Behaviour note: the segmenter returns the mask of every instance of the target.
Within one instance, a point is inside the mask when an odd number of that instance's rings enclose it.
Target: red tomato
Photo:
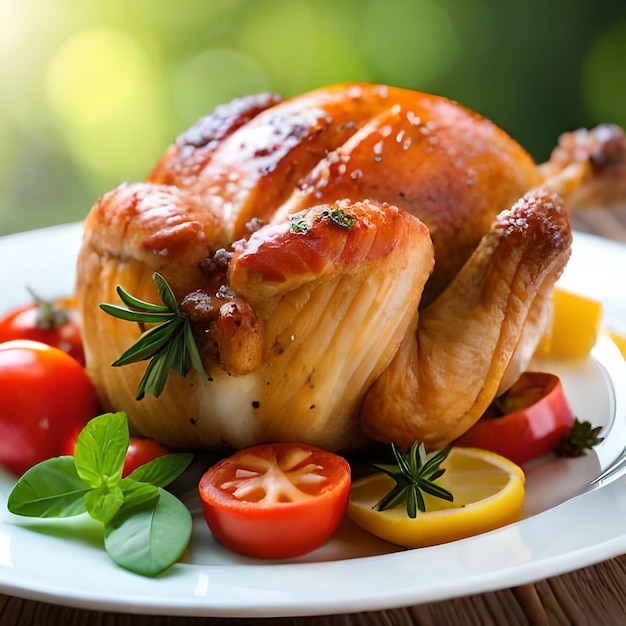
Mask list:
[[[212,466],[200,480],[199,489],[206,521],[216,540],[235,552],[258,558],[281,559],[302,555],[321,546],[337,529],[346,509],[350,488],[350,467],[342,457],[306,444],[296,443],[276,443],[257,446],[242,450]]]
[[[81,334],[81,318],[75,299],[69,298],[52,302],[37,300],[27,305],[14,309],[0,320],[0,342],[4,342],[17,339],[25,339],[42,342],[60,349],[67,353],[84,365],[85,360]]]
[[[569,431],[575,419],[566,399],[560,378],[553,374],[537,372],[526,372],[520,378],[502,397],[492,404],[484,416],[468,431],[455,441],[455,445],[481,448],[495,452],[519,464],[552,451]]]
[[[65,454],[86,423],[100,412],[97,394],[83,367],[74,359],[60,349],[38,342],[23,340],[0,343],[0,463],[19,476],[35,464],[48,458]]]
[[[122,476],[125,477],[138,467],[156,458],[169,454],[169,451],[152,439],[145,438],[131,437],[129,441],[129,446],[126,455]]]

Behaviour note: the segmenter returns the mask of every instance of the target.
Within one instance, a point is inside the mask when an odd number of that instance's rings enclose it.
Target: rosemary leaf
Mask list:
[[[206,376],[208,376],[203,365],[199,351],[189,324],[185,324],[184,328],[186,345],[193,367],[200,373]]]
[[[176,330],[169,349],[170,369],[176,372],[183,377],[190,371],[190,360],[188,354],[188,349],[185,330],[185,324],[180,324]]]
[[[104,304],[99,305],[101,309],[110,315],[126,321],[131,321],[139,323],[161,323],[172,318],[172,312],[154,312],[150,313],[146,312],[126,309],[118,305]]]
[[[434,452],[429,455],[424,456],[422,463],[422,472],[431,476],[431,481],[433,478],[433,473],[437,471],[440,465],[447,457],[451,449],[451,446],[447,446],[441,450]],[[440,470],[442,474],[446,470]]]
[[[404,502],[406,497],[405,494],[405,487],[397,484],[393,489],[382,498],[379,501],[374,508],[381,511],[396,507]]]
[[[452,502],[453,500],[453,495],[449,491],[442,487],[436,484],[431,481],[420,481],[419,486],[422,491],[427,493],[435,497]]]
[[[396,484],[373,508],[382,511],[405,503],[407,514],[410,518],[415,518],[418,511],[425,512],[426,508],[424,493],[449,501],[453,501],[453,495],[446,489],[434,482],[445,473],[445,468],[441,468],[440,464],[446,459],[451,449],[449,446],[437,452],[427,453],[422,443],[415,442],[407,453],[403,455],[392,442],[391,448],[396,461],[396,465],[383,464],[374,466],[393,478]]]
[[[153,280],[157,289],[158,294],[166,306],[173,312],[180,313],[180,310],[174,294],[166,280],[158,273],[153,273]]]
[[[140,400],[148,393],[158,397],[164,390],[171,370],[185,377],[193,366],[202,375],[207,376],[191,327],[188,315],[180,309],[173,292],[166,280],[159,273],[153,273],[153,282],[164,304],[158,305],[146,302],[131,295],[119,285],[117,291],[121,299],[128,309],[116,305],[100,304],[101,309],[108,314],[121,320],[145,324],[156,324],[141,334],[138,340],[121,355],[112,365],[121,366],[145,360],[149,362],[138,386],[135,399]]]
[[[150,303],[139,299],[130,294],[122,287],[118,285],[117,290],[118,294],[123,303],[130,308],[140,311],[153,312],[162,312],[171,314],[171,310],[167,306]]]
[[[180,324],[179,319],[173,318],[163,324],[154,327],[144,332],[135,344],[134,344],[119,357],[112,365],[115,366],[121,366],[151,358],[158,354],[167,344],[173,340],[177,328]]]
[[[169,356],[167,351],[161,351],[151,359],[141,380],[136,395],[136,399],[141,400],[147,392],[156,397],[160,395],[164,389],[169,376]]]

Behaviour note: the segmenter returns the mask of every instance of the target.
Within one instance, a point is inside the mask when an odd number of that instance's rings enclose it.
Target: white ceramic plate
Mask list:
[[[14,481],[0,470],[0,592],[78,607],[138,613],[243,617],[312,615],[386,609],[510,587],[570,571],[626,552],[626,480],[618,475],[590,487],[590,483],[621,455],[626,441],[626,367],[614,344],[601,338],[590,359],[575,363],[537,363],[537,367],[551,370],[562,376],[575,415],[604,427],[605,441],[581,460],[543,459],[527,465],[528,493],[523,521],[474,538],[426,549],[403,551],[374,539],[346,523],[326,546],[302,559],[277,564],[236,557],[214,543],[197,510],[197,500],[190,489],[187,502],[196,513],[193,539],[184,560],[156,580],[139,577],[114,566],[104,551],[97,525],[83,518],[70,524],[20,520],[6,512],[6,500]],[[75,224],[0,238],[0,309],[4,311],[27,301],[26,284],[45,297],[68,295],[73,288],[75,258],[80,242],[80,225]],[[617,327],[626,317],[626,291],[620,279],[626,262],[626,247],[581,234],[575,236],[574,254],[561,283],[603,300],[606,322]]]

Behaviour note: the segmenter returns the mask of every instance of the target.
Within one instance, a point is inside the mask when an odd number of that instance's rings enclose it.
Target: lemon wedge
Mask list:
[[[409,548],[416,548],[444,543],[483,533],[516,521],[521,517],[525,491],[525,477],[521,468],[502,456],[481,449],[454,447],[441,467],[447,469],[437,483],[452,492],[455,501],[449,502],[424,494],[426,513],[418,512],[415,518],[408,517],[405,506],[401,506],[382,511],[372,508],[394,485],[393,479],[381,472],[365,477],[354,482],[347,510],[347,517],[369,532],[389,542]]]

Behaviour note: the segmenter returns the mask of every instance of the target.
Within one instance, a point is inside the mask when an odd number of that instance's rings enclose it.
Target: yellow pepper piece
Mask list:
[[[619,349],[623,357],[626,359],[626,336],[615,331],[609,331],[608,334],[613,341]]]
[[[586,358],[596,341],[600,331],[602,316],[602,305],[597,300],[556,287],[553,294],[554,309],[552,327],[540,344],[537,351],[540,354],[547,354],[559,358]]]

